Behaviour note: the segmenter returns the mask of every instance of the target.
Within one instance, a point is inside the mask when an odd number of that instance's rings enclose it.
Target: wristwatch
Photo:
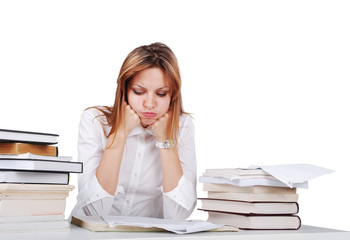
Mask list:
[[[173,147],[173,144],[170,143],[169,139],[167,139],[163,142],[160,142],[156,141],[156,147],[162,149],[169,149]]]

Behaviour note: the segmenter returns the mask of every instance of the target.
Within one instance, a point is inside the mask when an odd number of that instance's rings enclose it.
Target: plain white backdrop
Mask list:
[[[180,64],[183,83],[183,97],[185,110],[193,114],[195,120],[198,176],[207,168],[232,167],[246,167],[252,164],[310,163],[332,169],[336,172],[311,181],[309,189],[300,191],[300,216],[304,224],[350,230],[348,218],[350,211],[349,203],[350,131],[350,3],[346,1],[219,1],[74,1],[19,1],[0,1],[0,128],[58,133],[60,155],[72,156],[77,160],[77,129],[80,115],[85,108],[94,105],[113,105],[117,76],[121,65],[127,54],[136,47],[158,41],[166,43],[176,54]],[[76,190],[68,198],[66,216],[76,203]],[[195,210],[191,219],[206,219],[206,214]],[[203,196],[202,185],[198,183],[198,195]],[[72,174],[71,184],[76,184],[77,176]]]

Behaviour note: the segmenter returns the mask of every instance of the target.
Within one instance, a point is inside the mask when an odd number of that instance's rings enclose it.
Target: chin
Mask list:
[[[155,119],[143,119],[142,118],[141,123],[143,126],[147,126],[152,124],[157,120]]]

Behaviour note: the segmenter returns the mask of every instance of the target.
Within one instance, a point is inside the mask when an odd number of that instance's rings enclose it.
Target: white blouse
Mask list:
[[[111,128],[103,123],[107,121],[100,111],[92,108],[84,111],[81,117],[79,128],[78,145],[78,161],[83,162],[83,173],[79,175],[78,182],[78,190],[77,203],[72,212],[72,216],[87,215],[106,215],[139,216],[149,217],[179,219],[186,219],[192,212],[196,204],[196,161],[194,137],[194,126],[191,117],[185,113],[180,117],[179,126],[178,151],[181,164],[183,171],[183,175],[179,181],[177,187],[170,192],[164,193],[162,187],[162,176],[160,156],[160,150],[155,146],[156,140],[152,130],[147,128],[143,128],[140,124],[131,132],[127,138],[122,160],[119,176],[118,185],[115,195],[111,195],[102,188],[97,179],[95,174],[104,150],[106,146],[107,139],[105,133],[108,134]]]

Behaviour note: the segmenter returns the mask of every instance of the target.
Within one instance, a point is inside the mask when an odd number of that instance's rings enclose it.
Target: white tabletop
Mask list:
[[[12,240],[16,239],[21,240],[31,239],[40,240],[47,240],[65,239],[69,240],[74,239],[140,239],[155,239],[159,240],[164,239],[168,240],[173,239],[187,239],[192,240],[196,239],[205,240],[213,240],[217,239],[224,240],[228,239],[241,240],[241,239],[248,240],[273,240],[277,239],[286,240],[299,240],[303,239],[312,240],[327,240],[331,239],[342,240],[350,240],[350,232],[303,225],[299,230],[291,230],[259,231],[255,230],[234,232],[205,232],[185,235],[181,235],[165,232],[92,232],[74,225],[72,225],[70,231],[62,232],[51,232],[19,233],[0,233],[0,239]]]

